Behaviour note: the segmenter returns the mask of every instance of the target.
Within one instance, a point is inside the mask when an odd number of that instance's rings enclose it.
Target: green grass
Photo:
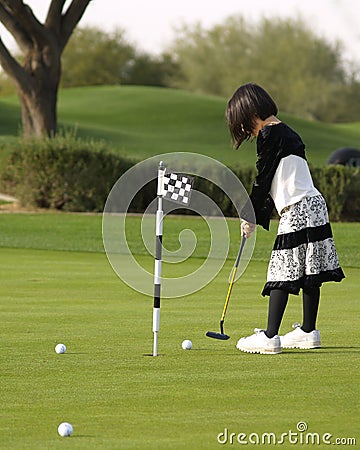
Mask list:
[[[333,228],[337,246],[347,278],[341,283],[326,283],[323,288],[318,326],[322,331],[323,348],[315,351],[288,350],[277,356],[250,355],[238,352],[234,346],[238,337],[251,333],[254,326],[265,326],[267,303],[260,295],[266,272],[266,261],[276,229],[274,222],[270,233],[259,231],[253,260],[239,282],[235,285],[226,320],[226,332],[233,338],[225,342],[210,340],[203,335],[209,329],[216,331],[227,288],[227,279],[232,264],[231,257],[221,272],[205,289],[184,298],[162,301],[159,358],[147,356],[152,350],[152,299],[139,294],[124,285],[113,272],[102,250],[101,239],[101,216],[69,214],[1,214],[0,219],[0,314],[1,370],[0,449],[7,449],[191,449],[218,449],[217,435],[227,428],[230,432],[252,434],[296,432],[296,423],[305,420],[311,433],[331,433],[334,437],[355,437],[359,443],[358,385],[359,347],[357,338],[359,311],[357,279],[360,275],[358,248],[360,228],[358,224],[334,224]],[[166,235],[170,246],[176,246],[177,228],[195,226],[201,240],[206,235],[195,219],[166,218],[169,228]],[[131,217],[128,238],[143,265],[151,266],[153,261],[137,243],[136,231],[139,227],[139,217]],[[299,297],[291,296],[282,327],[283,332],[301,317],[301,303]],[[57,435],[57,425],[67,420],[74,425],[74,436],[64,440]],[[54,345],[63,341],[69,348],[65,355],[56,355]],[[183,351],[180,344],[185,337],[193,341],[193,351]],[[198,264],[199,258],[190,258],[185,265],[190,270]],[[236,237],[238,223],[230,220],[231,233]],[[235,245],[230,255],[237,254]]]
[[[90,252],[103,252],[102,234],[102,215],[98,214],[46,213],[21,213],[17,214],[0,214],[0,247],[69,251]],[[170,249],[178,248],[178,237],[180,232],[187,227],[193,230],[198,239],[197,251],[196,255],[201,258],[206,258],[208,250],[208,227],[203,219],[196,217],[181,217],[181,221],[178,216],[167,216],[164,222],[164,245]],[[340,245],[340,249],[342,264],[348,267],[360,268],[359,256],[354,247],[354,242],[360,242],[360,225],[356,223],[333,223],[332,227],[337,246]],[[267,262],[277,230],[277,221],[272,221],[270,233],[257,226],[257,239],[253,259],[260,261]],[[140,238],[141,216],[128,215],[126,229],[129,246],[134,254],[141,255],[148,254]],[[227,219],[231,241],[229,257],[235,259],[238,249],[239,221],[233,219]]]
[[[253,165],[256,158],[255,144],[247,143],[237,152],[231,148],[229,135],[225,122],[224,113],[226,105],[226,99],[213,96],[200,95],[178,90],[135,86],[103,86],[60,90],[59,97],[58,113],[60,125],[66,128],[76,128],[79,136],[105,140],[111,144],[116,150],[133,158],[143,159],[161,153],[186,151],[204,154],[217,159],[228,165],[240,164]],[[331,153],[339,147],[350,146],[358,147],[360,140],[360,128],[358,123],[337,125],[304,120],[285,114],[280,114],[280,118],[296,129],[302,137],[306,145],[309,162],[314,165],[323,165]],[[7,138],[17,137],[20,124],[20,113],[17,97],[0,98],[0,133]]]

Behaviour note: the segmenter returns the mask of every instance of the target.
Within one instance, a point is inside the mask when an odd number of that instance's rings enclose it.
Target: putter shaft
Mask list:
[[[231,337],[225,334],[224,333],[224,322],[227,309],[232,289],[235,279],[237,270],[240,260],[243,249],[246,239],[245,234],[242,238],[238,254],[231,274],[229,286],[221,318],[220,323],[220,333],[208,332],[205,334],[210,337],[222,340],[226,340]]]

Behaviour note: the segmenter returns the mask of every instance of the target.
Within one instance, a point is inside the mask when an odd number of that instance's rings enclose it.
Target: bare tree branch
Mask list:
[[[66,12],[63,16],[61,31],[60,43],[62,50],[65,47],[74,29],[80,20],[84,13],[91,0],[73,0]]]
[[[19,46],[23,51],[27,51],[31,46],[31,40],[29,36],[23,28],[19,24],[15,19],[13,15],[10,14],[3,4],[4,2],[0,0],[0,21],[5,27],[13,36]]]
[[[45,23],[45,26],[50,29],[54,31],[58,36],[60,35],[62,18],[62,11],[66,0],[52,0],[50,5],[48,11]]]
[[[37,41],[41,45],[47,43],[48,39],[45,27],[40,23],[33,13],[30,7],[21,0],[1,0],[0,3],[4,6],[8,13],[12,15],[16,18],[18,25]]]
[[[15,80],[18,85],[22,87],[26,86],[31,87],[31,78],[16,60],[12,56],[0,37],[0,63],[5,72],[6,72]]]

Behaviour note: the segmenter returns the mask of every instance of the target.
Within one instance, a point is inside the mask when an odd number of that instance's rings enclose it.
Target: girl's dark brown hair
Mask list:
[[[255,126],[255,119],[258,118],[264,120],[272,115],[276,116],[278,112],[277,106],[269,94],[261,87],[254,83],[248,83],[239,87],[228,102],[226,110],[226,117],[233,143],[235,148],[238,149],[243,141],[251,138],[253,130]]]

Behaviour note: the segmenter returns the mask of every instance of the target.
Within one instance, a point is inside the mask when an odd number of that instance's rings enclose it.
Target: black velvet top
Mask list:
[[[270,195],[271,184],[276,171],[281,159],[290,155],[296,155],[306,160],[305,151],[305,146],[299,135],[283,122],[273,125],[268,125],[262,128],[257,137],[257,158],[256,167],[258,172],[253,185],[250,199],[255,213],[256,223],[262,225],[264,229],[269,230],[270,219],[274,204],[273,200]],[[241,217],[246,220],[250,219],[252,215],[247,210],[246,205],[242,212]]]

